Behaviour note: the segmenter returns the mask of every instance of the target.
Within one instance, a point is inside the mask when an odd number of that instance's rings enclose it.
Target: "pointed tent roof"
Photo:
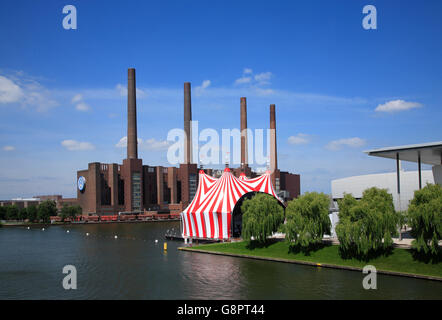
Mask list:
[[[282,202],[277,196],[270,179],[270,171],[254,179],[248,179],[244,176],[237,178],[231,173],[228,167],[219,179],[214,178],[207,175],[201,170],[199,174],[199,184],[194,198],[187,208],[182,212],[183,230],[183,236],[189,237],[208,238],[230,238],[230,221],[232,212],[236,204],[243,195],[252,192],[262,192],[267,193],[275,197],[278,201]]]

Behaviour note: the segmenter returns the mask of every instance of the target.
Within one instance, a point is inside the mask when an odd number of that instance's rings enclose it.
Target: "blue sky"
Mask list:
[[[276,104],[280,169],[301,174],[301,190],[330,192],[330,181],[335,178],[395,170],[395,162],[366,156],[362,151],[374,148],[442,140],[442,19],[442,1],[118,1],[71,1],[65,4],[59,1],[3,1],[0,5],[0,189],[0,199],[56,193],[75,197],[76,170],[86,168],[89,162],[120,162],[125,156],[125,148],[118,147],[119,140],[126,135],[126,99],[124,92],[127,80],[127,68],[136,67],[138,94],[138,134],[141,139],[140,154],[145,164],[166,165],[167,134],[170,129],[182,127],[183,82],[191,81],[193,117],[201,128],[239,128],[239,98],[245,95],[248,100],[248,123],[251,128],[267,128],[269,121],[269,103]],[[362,29],[362,7],[371,3],[377,7],[377,30]],[[76,5],[78,30],[65,30],[62,26],[64,4]],[[416,164],[403,164],[407,170],[415,169]]]

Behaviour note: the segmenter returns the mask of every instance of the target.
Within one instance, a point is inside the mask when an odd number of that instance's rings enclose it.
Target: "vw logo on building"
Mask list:
[[[86,179],[82,176],[80,176],[77,183],[78,189],[81,191],[83,191],[85,187]]]

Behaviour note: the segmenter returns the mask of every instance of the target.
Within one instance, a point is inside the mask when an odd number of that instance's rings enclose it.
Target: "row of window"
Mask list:
[[[141,210],[141,174],[138,172],[134,172],[132,175],[132,209],[135,210]]]

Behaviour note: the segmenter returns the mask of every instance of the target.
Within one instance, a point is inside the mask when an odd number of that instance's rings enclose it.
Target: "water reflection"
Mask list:
[[[178,251],[181,242],[168,242],[168,251],[163,248],[165,230],[179,227],[178,223],[160,222],[158,223],[94,225],[84,225],[64,227],[49,227],[44,232],[39,229],[0,228],[0,299],[417,299],[442,299],[442,284],[438,282],[382,275],[378,275],[378,290],[363,290],[362,285],[363,273],[305,266]],[[62,269],[67,263],[77,267],[78,290],[64,290],[61,285],[63,277]]]
[[[186,295],[191,299],[206,299],[209,297],[215,297],[219,299],[240,299],[245,285],[240,271],[241,261],[237,259],[226,259],[224,257],[213,255],[204,255],[196,253],[182,252],[182,256],[180,260],[180,270],[182,275],[183,287],[186,288]]]

